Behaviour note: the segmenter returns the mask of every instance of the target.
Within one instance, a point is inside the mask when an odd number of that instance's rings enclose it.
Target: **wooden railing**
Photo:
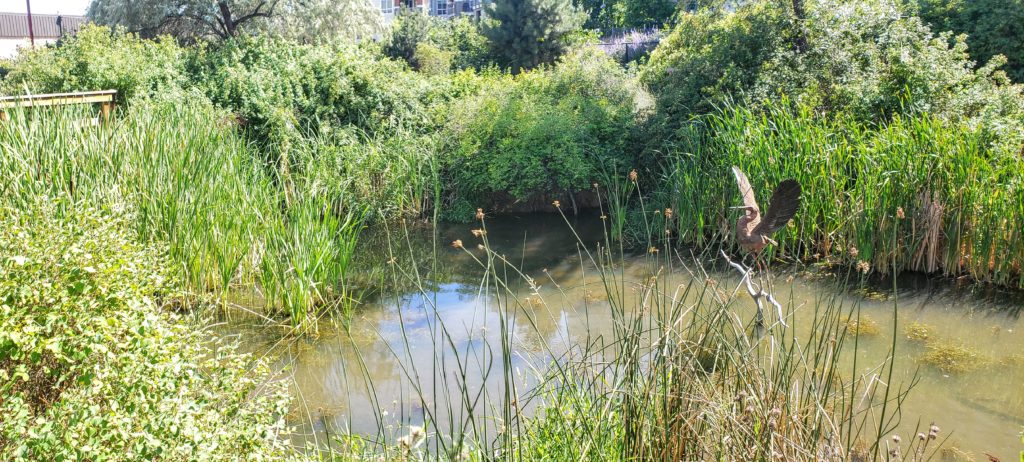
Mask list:
[[[80,104],[100,104],[102,117],[104,121],[108,120],[114,107],[114,100],[117,90],[102,90],[100,91],[44,94],[9,96],[0,96],[0,121],[8,119],[7,109],[21,107],[35,107]]]

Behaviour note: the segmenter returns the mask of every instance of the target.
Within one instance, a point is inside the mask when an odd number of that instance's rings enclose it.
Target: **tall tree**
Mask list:
[[[97,24],[121,26],[144,37],[168,34],[185,41],[211,37],[226,39],[242,33],[271,30],[286,36],[307,39],[338,35],[368,35],[381,29],[380,13],[366,0],[112,0],[93,0],[87,14]]]
[[[576,7],[568,0],[496,0],[488,6],[489,22],[484,25],[483,32],[490,42],[493,53],[515,72],[554,60],[566,50],[566,35],[579,29],[586,19],[586,13]]]

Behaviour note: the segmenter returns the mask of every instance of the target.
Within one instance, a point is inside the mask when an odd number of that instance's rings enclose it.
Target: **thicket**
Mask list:
[[[894,115],[927,115],[972,126],[983,126],[1000,134],[998,142],[1009,148],[1020,145],[1024,105],[1020,87],[1010,83],[996,61],[976,69],[962,37],[950,43],[950,35],[935,35],[919,18],[907,15],[897,4],[875,0],[844,1],[822,0],[806,3],[806,19],[797,19],[793,10],[769,1],[746,2],[737,8],[707,8],[692,14],[683,14],[643,70],[642,77],[658,97],[659,112],[655,129],[664,141],[691,116],[712,113],[727,102],[756,108],[785,97],[794,103],[807,104],[822,114],[848,113],[865,122],[884,124]]]
[[[477,95],[464,98],[453,104],[443,138],[448,145],[446,177],[453,200],[442,209],[453,219],[469,220],[475,207],[499,208],[510,203],[521,203],[525,209],[549,209],[551,199],[565,199],[567,207],[576,205],[576,194],[593,190],[592,184],[629,171],[636,163],[635,135],[651,107],[651,97],[617,64],[595,49],[581,49],[567,55],[555,65],[515,76],[503,75],[487,80]]]
[[[972,57],[980,64],[985,64],[995,57],[1001,55],[1007,59],[1006,70],[1015,82],[1024,82],[1024,3],[1020,0],[988,0],[974,1],[916,0],[909,2],[911,11],[915,12],[936,31],[951,31],[958,35],[966,34],[966,42],[969,46]]]
[[[141,242],[120,217],[80,204],[50,199],[18,208],[0,205],[0,392],[0,458],[7,460],[276,460],[287,455],[283,433],[287,398],[280,382],[270,382],[264,362],[237,352],[232,345],[184,321],[171,310],[181,297],[178,275],[159,252]]]

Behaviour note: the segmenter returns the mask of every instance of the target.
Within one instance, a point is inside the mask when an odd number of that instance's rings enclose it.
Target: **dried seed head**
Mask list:
[[[869,273],[871,269],[871,264],[866,261],[861,260],[857,263],[856,267],[858,271],[864,274],[868,274]]]
[[[664,215],[666,219],[672,219],[673,217],[673,210],[670,208],[666,208],[664,212]]]
[[[477,208],[476,212],[475,217],[478,220],[483,220],[485,216],[485,215],[482,208]]]
[[[452,242],[452,246],[457,249],[463,248],[463,242],[460,240],[462,239],[456,239],[456,240]]]
[[[636,169],[632,169],[628,177],[630,182],[635,182],[638,180],[638,174]]]
[[[926,435],[923,433],[918,433],[917,438],[922,441],[926,439]]]
[[[892,441],[896,444],[900,444],[901,442],[901,437],[898,435],[892,435]]]
[[[849,252],[851,257],[853,258],[857,258],[859,254],[859,250],[855,246],[851,246]]]
[[[478,237],[478,238],[483,236],[486,235],[486,231],[482,229],[474,229],[470,231],[472,233],[474,237]]]
[[[933,423],[930,427],[929,430],[928,438],[933,440],[936,439],[940,429],[938,426]]]
[[[597,189],[599,188],[599,184],[596,182],[594,183],[593,184],[593,188]]]
[[[477,247],[480,250],[485,250],[485,246],[482,244],[478,244]]]
[[[659,251],[657,247],[651,246],[649,249],[649,253],[652,254],[658,253],[658,251]]]
[[[601,220],[606,220],[608,218],[607,215],[603,215],[603,213],[600,217]]]
[[[905,219],[905,213],[903,208],[902,207],[898,207],[896,211],[896,218],[899,219]]]
[[[559,208],[560,208],[560,201],[558,200],[556,200],[552,203],[554,207]]]

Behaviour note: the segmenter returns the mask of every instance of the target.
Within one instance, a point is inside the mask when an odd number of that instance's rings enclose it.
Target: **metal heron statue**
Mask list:
[[[760,259],[761,250],[769,243],[778,244],[770,237],[786,225],[795,215],[800,204],[801,188],[798,182],[792,179],[785,180],[778,185],[773,194],[766,213],[762,215],[756,200],[755,192],[745,174],[737,167],[733,166],[732,169],[745,205],[733,208],[742,209],[746,212],[737,220],[735,234],[740,247],[754,256],[755,262],[759,268],[763,265]],[[781,306],[768,291],[764,290],[764,279],[756,289],[750,278],[751,270],[731,261],[723,251],[723,255],[730,264],[741,271],[749,293],[757,305],[757,327],[763,326],[763,313],[762,299],[765,299],[775,307],[779,317],[779,322],[786,326]]]
[[[801,186],[796,180],[790,179],[785,180],[778,185],[773,194],[766,213],[762,215],[756,200],[755,194],[746,175],[737,167],[733,166],[732,169],[745,205],[737,207],[746,211],[736,222],[736,238],[741,248],[757,256],[768,243],[777,244],[770,236],[785,226],[795,215],[800,204]]]

